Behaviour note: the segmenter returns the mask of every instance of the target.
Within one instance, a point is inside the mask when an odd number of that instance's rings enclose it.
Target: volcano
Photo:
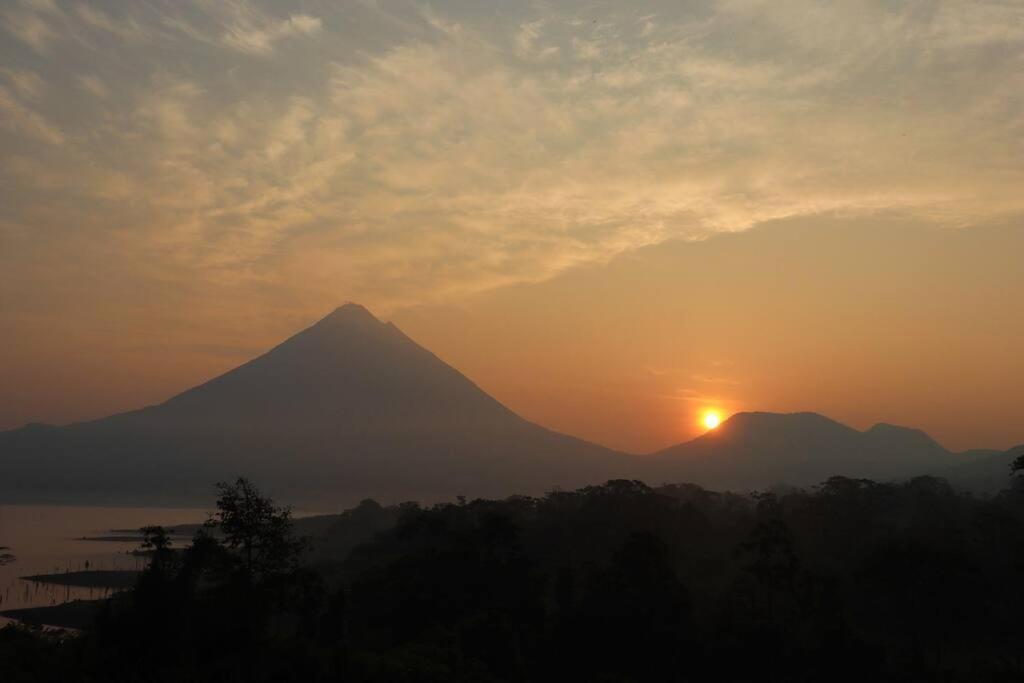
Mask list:
[[[632,457],[538,426],[517,415],[391,324],[382,322],[361,306],[349,303],[259,357],[158,405],[66,427],[30,426],[0,434],[0,493],[8,500],[79,502],[103,501],[180,503],[209,499],[213,482],[246,475],[283,499],[304,505],[345,504],[369,496],[385,501],[450,499],[456,496],[502,496],[596,483],[627,473]]]
[[[213,483],[245,475],[283,501],[307,507],[339,507],[369,497],[385,502],[450,500],[456,497],[500,497],[575,488],[616,478],[641,479],[651,484],[689,482],[710,488],[748,491],[783,484],[811,487],[835,475],[889,481],[930,474],[949,478],[956,485],[983,492],[1004,487],[1014,453],[993,451],[950,452],[920,430],[880,423],[862,432],[815,413],[738,413],[698,438],[647,456],[629,455],[546,429],[517,415],[390,323],[381,322],[362,306],[347,304],[259,357],[161,404],[97,420],[60,427],[33,425],[0,434],[0,502],[187,504],[210,501]]]

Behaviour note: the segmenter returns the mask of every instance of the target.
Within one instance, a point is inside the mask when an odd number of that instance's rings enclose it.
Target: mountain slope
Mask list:
[[[1017,458],[1024,455],[1024,443],[1004,452],[983,450],[959,454],[959,463],[938,473],[959,488],[978,493],[993,493],[1009,487],[1011,476],[1011,466]]]
[[[904,478],[943,470],[957,462],[953,455],[921,431],[879,423],[863,433],[815,413],[774,414],[770,413],[740,413],[731,417],[716,429],[688,442],[668,448],[651,456],[650,477],[657,481],[691,481],[713,488],[756,489],[779,483],[801,486],[817,484],[834,475],[884,480]]]
[[[778,483],[808,487],[835,475],[891,480],[933,473],[971,490],[993,490],[1006,485],[1010,455],[991,452],[952,454],[919,430],[880,423],[862,432],[815,413],[739,413],[705,435],[649,456],[630,456],[554,432],[522,419],[391,324],[382,323],[360,306],[348,304],[255,359],[163,403],[103,419],[61,427],[33,425],[0,434],[0,501],[183,503],[209,500],[213,482],[245,474],[283,500],[308,506],[339,506],[371,496],[384,502],[540,493],[555,487],[571,488],[615,478],[640,478],[652,484],[690,482],[709,488],[764,489]]]
[[[77,501],[113,498],[119,501],[169,502],[208,499],[212,482],[244,473],[285,499],[306,504],[344,503],[370,496],[388,500],[538,493],[554,486],[579,486],[626,474],[631,457],[551,431],[520,418],[452,368],[389,324],[381,323],[362,307],[349,304],[254,360],[156,406],[65,427],[27,427],[0,435],[0,494],[9,499]]]
[[[363,307],[350,303],[256,359],[158,405],[70,428],[97,433],[128,432],[204,435],[213,434],[330,435],[403,431],[412,433],[445,432],[451,429],[525,423],[455,370],[404,335],[394,325],[381,323]]]

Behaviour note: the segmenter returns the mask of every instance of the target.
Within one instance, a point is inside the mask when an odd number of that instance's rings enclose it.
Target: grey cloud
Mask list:
[[[1014,6],[951,1],[935,11],[923,3],[806,4],[793,2],[643,3],[612,12],[567,2],[544,9],[515,6],[501,23],[485,10],[433,2],[429,11],[386,3],[305,4],[197,2],[123,7],[125,12],[18,6],[2,16],[26,47],[0,51],[7,86],[0,90],[1,144],[9,157],[34,161],[7,165],[5,175],[20,191],[0,214],[10,224],[31,224],[40,211],[27,203],[58,186],[76,201],[52,202],[47,219],[53,230],[76,231],[138,265],[139,276],[235,288],[291,288],[297,296],[360,291],[385,304],[451,297],[503,284],[541,280],[573,267],[674,237],[698,238],[788,216],[887,209],[915,213],[942,225],[963,225],[1023,210],[1020,120],[1024,74],[1012,44],[1021,25]],[[62,82],[67,64],[39,63],[68,20],[123,37],[99,51],[68,44],[60,58],[76,60],[72,88],[36,87],[29,71],[45,84]],[[303,39],[319,33],[314,51],[283,49]],[[28,29],[10,18],[41,21]]]

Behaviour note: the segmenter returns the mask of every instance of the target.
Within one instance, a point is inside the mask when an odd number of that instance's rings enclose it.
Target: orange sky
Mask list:
[[[923,428],[950,448],[1008,447],[1024,440],[1022,408],[1013,398],[1024,373],[1020,342],[1024,337],[1024,284],[1018,276],[1017,261],[1024,248],[1024,228],[1018,223],[967,229],[938,229],[896,217],[882,215],[860,218],[823,217],[794,220],[698,242],[671,242],[633,252],[604,265],[581,267],[547,282],[504,287],[445,305],[417,306],[379,313],[521,414],[547,426],[628,451],[649,451],[698,435],[700,411],[710,406],[723,410],[818,411],[862,429],[879,420]],[[5,356],[6,381],[0,391],[5,427],[29,420],[62,421],[94,417],[163,399],[248,359],[331,309],[327,303],[313,310],[250,314],[220,326],[183,328],[160,308],[138,311],[130,321],[95,314],[54,327],[50,319],[17,329],[15,355]]]
[[[357,301],[396,323],[514,409],[543,424],[623,449],[648,451],[694,435],[699,409],[817,410],[861,428],[880,419],[922,427],[951,447],[1008,446],[1024,440],[1020,400],[1024,202],[1024,67],[1024,5],[995,1],[807,3],[742,0],[522,3],[453,0],[316,3],[247,0],[161,3],[12,0],[0,12],[0,428],[91,418],[161,400],[247,360],[346,301]]]
[[[880,215],[865,219],[808,218],[696,243],[671,243],[639,251],[605,266],[582,269],[544,284],[511,288],[483,295],[461,307],[413,310],[395,315],[400,325],[516,409],[546,425],[626,450],[650,451],[699,434],[699,411],[710,406],[725,410],[816,411],[864,429],[879,420],[923,428],[950,448],[1007,447],[1024,441],[1024,408],[1013,397],[1024,374],[1024,285],[1014,264],[1024,251],[1024,227],[1021,223],[973,230],[936,230]]]

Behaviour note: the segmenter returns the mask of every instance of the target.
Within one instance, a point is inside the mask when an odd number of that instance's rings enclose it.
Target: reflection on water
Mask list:
[[[207,516],[206,510],[174,508],[118,508],[55,506],[0,506],[0,546],[9,546],[16,559],[13,563],[0,567],[0,610],[52,605],[76,599],[98,599],[109,596],[112,592],[110,588],[76,587],[30,582],[18,577],[86,570],[142,569],[146,560],[129,553],[138,547],[138,531],[116,532],[112,530],[136,529],[149,524],[177,525],[202,522]],[[80,539],[93,536],[126,537],[116,541],[92,541]],[[0,626],[8,621],[0,617]]]

